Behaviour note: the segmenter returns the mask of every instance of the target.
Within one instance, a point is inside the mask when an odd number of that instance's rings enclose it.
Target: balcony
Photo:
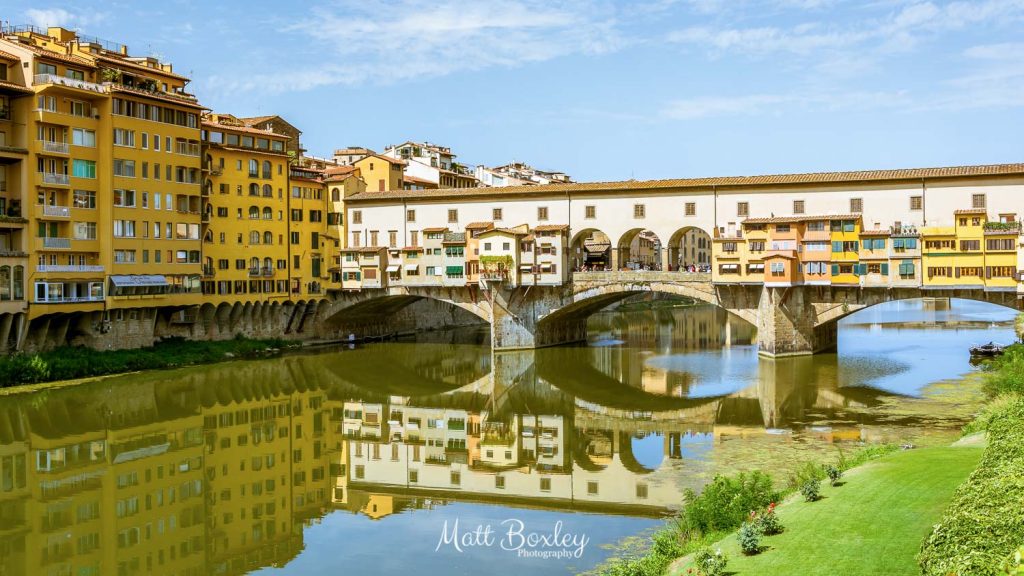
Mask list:
[[[44,152],[65,155],[69,154],[69,144],[65,142],[61,142],[44,140],[39,140],[41,147]]]
[[[99,302],[103,302],[104,298],[100,296],[54,296],[43,300],[35,299],[31,302],[34,304],[57,304],[76,303]]]
[[[69,185],[69,176],[66,174],[53,173],[47,172],[43,172],[42,175],[43,182],[47,184],[62,185],[66,186]]]
[[[103,94],[108,91],[103,85],[60,76],[53,74],[35,74],[33,83],[37,85],[43,85],[47,84],[56,85]]]
[[[215,268],[211,265],[202,265],[202,276],[209,278],[216,276],[216,272]]]
[[[261,269],[261,275],[264,277],[273,277],[275,273],[275,272],[274,268],[270,267],[265,267]]]
[[[199,144],[193,143],[178,142],[176,146],[176,152],[181,155],[197,157],[200,156],[200,148]]]
[[[66,218],[70,217],[70,210],[68,206],[47,205],[43,205],[40,210],[42,217],[51,217]]]
[[[45,273],[49,272],[68,273],[78,272],[87,273],[103,273],[105,270],[104,266],[100,265],[39,265],[35,267],[37,272]]]
[[[54,249],[70,249],[71,245],[71,239],[63,237],[45,237],[41,239],[43,248]]]

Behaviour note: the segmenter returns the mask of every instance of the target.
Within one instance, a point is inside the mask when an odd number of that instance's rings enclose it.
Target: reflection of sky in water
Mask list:
[[[661,434],[653,433],[641,438],[631,438],[631,449],[636,460],[644,467],[653,470],[659,468],[664,457],[664,438]]]
[[[927,310],[922,300],[889,303],[873,307],[850,316],[842,321],[838,341],[838,383],[843,386],[869,386],[889,392],[907,395],[918,395],[923,387],[931,383],[963,374],[971,370],[969,350],[971,345],[993,341],[1007,344],[1016,338],[1011,324],[1015,311],[976,301],[954,300],[949,310]],[[707,397],[734,393],[757,383],[759,363],[756,346],[740,346],[731,348],[699,350],[651,357],[646,360],[646,366],[671,372],[687,372],[695,377],[687,393],[691,397]],[[837,361],[835,354],[814,356],[814,365],[825,367]],[[933,325],[907,327],[905,323],[937,323]],[[971,323],[966,325],[943,324],[956,322]]]
[[[296,558],[281,568],[259,570],[253,574],[443,574],[474,575],[483,571],[492,574],[562,574],[579,572],[579,568],[589,568],[610,555],[601,545],[661,524],[657,519],[538,510],[467,503],[438,504],[432,510],[410,510],[370,522],[361,514],[333,513],[304,530],[304,549]],[[551,533],[557,521],[562,521],[562,533],[585,534],[590,540],[581,559],[519,558],[515,552],[500,550],[500,540],[509,529],[500,522],[512,518],[522,520],[526,532]],[[457,519],[461,534],[471,532],[481,525],[490,525],[495,535],[494,547],[464,547],[461,553],[448,544],[435,551],[446,520],[451,529]]]

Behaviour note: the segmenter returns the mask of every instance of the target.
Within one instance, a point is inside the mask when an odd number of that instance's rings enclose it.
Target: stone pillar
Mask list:
[[[823,327],[820,331],[815,329],[815,310],[810,301],[809,287],[795,286],[782,288],[763,288],[758,310],[758,341],[759,353],[766,356],[776,357],[812,354],[835,344],[835,337],[829,338],[828,327]]]
[[[665,246],[660,249],[661,254],[660,263],[661,270],[668,271],[670,267],[674,267],[676,263],[671,260],[673,250]]]
[[[571,301],[571,286],[536,287],[509,289],[493,287],[486,293],[491,309],[491,341],[493,350],[520,350],[545,347],[585,340],[587,335],[586,317],[571,315],[546,319],[543,317]]]

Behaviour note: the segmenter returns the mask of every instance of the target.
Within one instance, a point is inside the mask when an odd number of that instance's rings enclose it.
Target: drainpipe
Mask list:
[[[927,220],[926,215],[927,215],[926,208],[927,204],[926,193],[927,189],[925,177],[921,179],[922,199],[922,228],[927,224]]]

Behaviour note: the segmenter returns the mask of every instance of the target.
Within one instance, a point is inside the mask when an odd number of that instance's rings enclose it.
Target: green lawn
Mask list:
[[[922,541],[940,518],[955,490],[978,464],[983,449],[975,444],[917,449],[898,452],[848,471],[839,487],[831,488],[824,481],[821,500],[807,504],[799,495],[777,508],[779,517],[786,529],[783,534],[762,538],[763,552],[755,556],[744,556],[739,549],[735,534],[717,544],[728,556],[727,573],[744,576],[833,575],[856,576],[860,575],[915,576],[921,573],[916,560]],[[690,558],[684,558],[670,569],[670,574],[686,574]]]

